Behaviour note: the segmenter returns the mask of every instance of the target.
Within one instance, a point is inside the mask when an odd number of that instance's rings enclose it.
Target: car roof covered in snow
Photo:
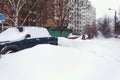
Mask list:
[[[0,34],[0,41],[15,41],[13,40],[17,41],[16,40],[24,39],[27,34],[30,34],[31,36],[31,38],[35,38],[46,37],[50,37],[50,35],[46,28],[40,27],[31,26],[29,27],[23,26],[25,27],[15,27],[9,28],[4,31],[1,33]]]

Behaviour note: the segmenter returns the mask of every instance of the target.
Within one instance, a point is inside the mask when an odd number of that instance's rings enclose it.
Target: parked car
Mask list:
[[[76,39],[80,37],[82,35],[78,33],[70,33],[68,37],[66,38],[71,39]]]
[[[9,28],[1,33],[0,34],[0,54],[3,54],[15,52],[21,50],[32,47],[39,44],[49,44],[56,45],[58,44],[58,40],[57,37],[52,37],[50,36],[48,31],[46,30],[48,29],[36,27],[19,27],[15,28],[15,27],[13,28]]]

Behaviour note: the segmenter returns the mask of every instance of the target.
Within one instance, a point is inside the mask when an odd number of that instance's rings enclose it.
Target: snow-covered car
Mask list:
[[[71,39],[76,39],[80,37],[82,35],[78,33],[70,33],[68,37],[66,38]]]
[[[50,44],[57,45],[58,43],[58,41],[57,37],[51,37],[49,33],[46,28],[36,27],[15,27],[13,28],[9,28],[1,33],[0,34],[0,54],[2,54],[14,52],[28,48],[32,47],[39,44]]]

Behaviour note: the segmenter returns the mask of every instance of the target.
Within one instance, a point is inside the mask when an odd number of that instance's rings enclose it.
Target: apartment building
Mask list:
[[[77,33],[84,34],[85,32],[86,25],[87,26],[92,26],[93,24],[94,22],[95,24],[96,18],[96,10],[92,5],[90,1],[86,0],[71,0],[73,7],[71,7],[70,15],[69,18],[70,22],[68,28],[74,29],[72,30],[75,32],[79,32]]]

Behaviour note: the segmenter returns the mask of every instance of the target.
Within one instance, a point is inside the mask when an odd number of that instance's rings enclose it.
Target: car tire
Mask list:
[[[1,53],[4,54],[11,53],[19,51],[19,48],[17,46],[13,45],[9,46],[7,46],[2,49]]]

